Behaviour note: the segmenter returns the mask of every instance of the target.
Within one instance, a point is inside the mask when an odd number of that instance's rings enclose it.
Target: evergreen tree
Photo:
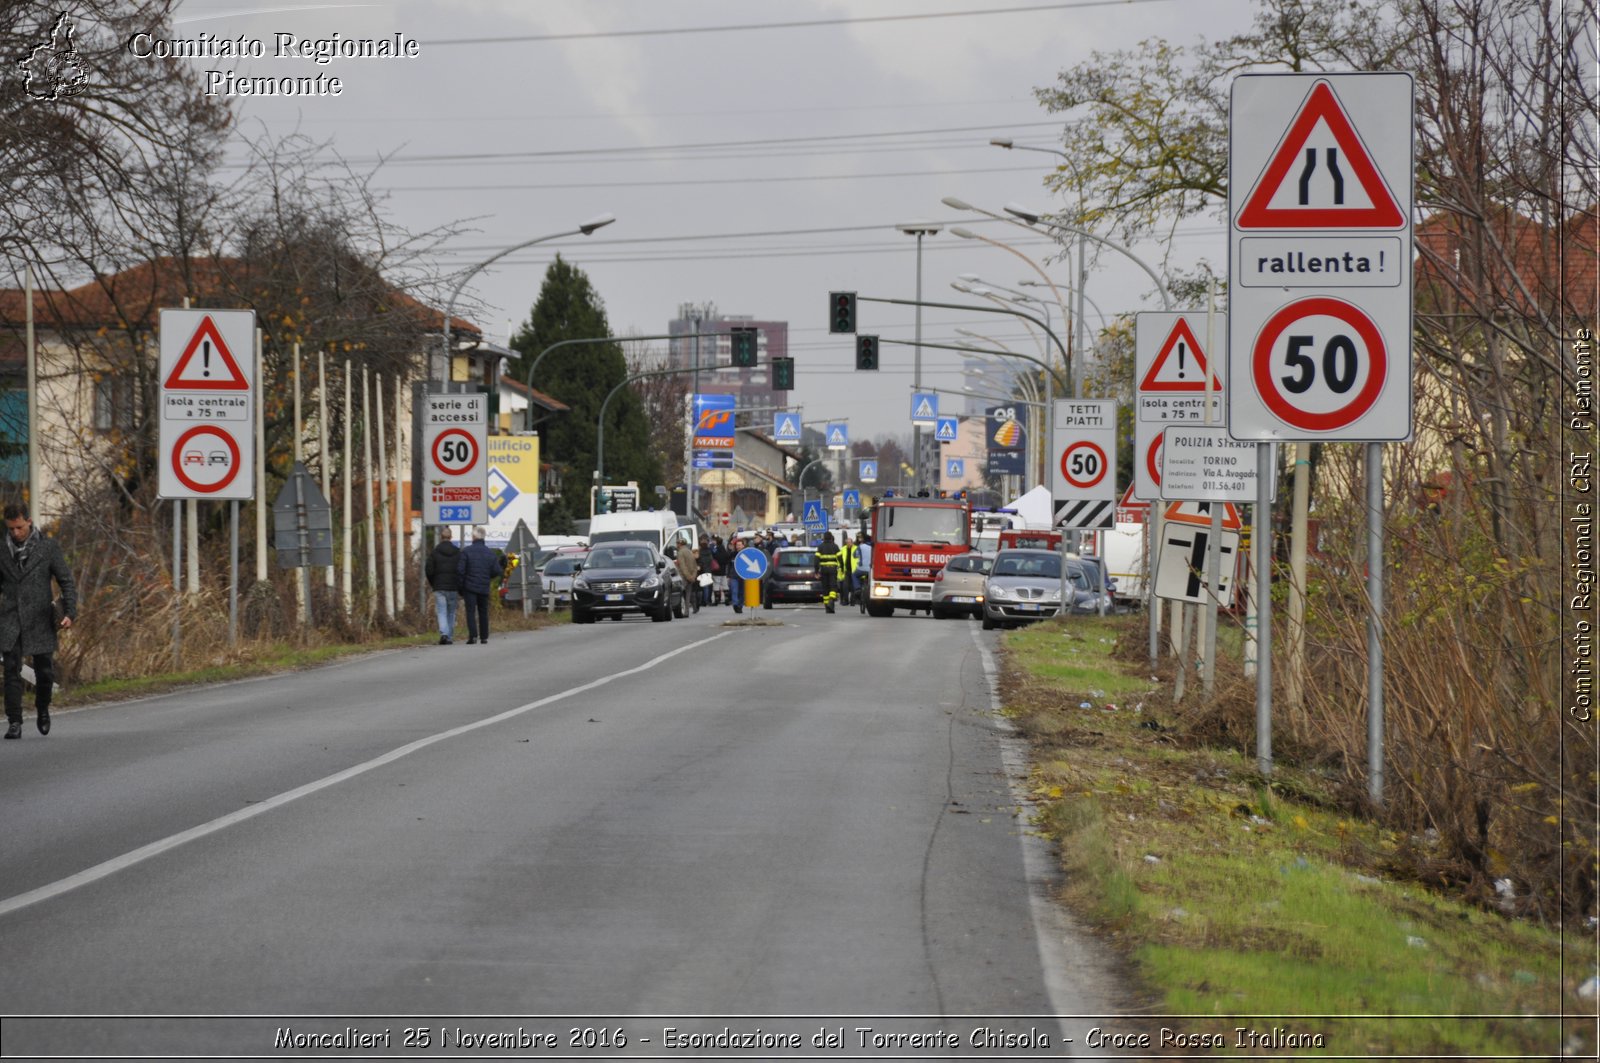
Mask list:
[[[570,528],[573,520],[588,518],[588,492],[596,466],[596,450],[600,409],[608,393],[627,378],[628,372],[621,343],[575,345],[555,351],[543,360],[532,386],[570,406],[570,412],[547,423],[542,432],[541,455],[560,472],[563,486],[559,498],[541,498],[541,527],[556,534]],[[612,335],[603,302],[585,273],[557,255],[546,273],[529,318],[512,341],[526,368],[545,349],[562,340],[603,338]],[[649,453],[649,431],[642,404],[632,388],[625,388],[612,399],[606,411],[604,476],[608,483],[639,481],[643,505],[649,505],[660,473]]]

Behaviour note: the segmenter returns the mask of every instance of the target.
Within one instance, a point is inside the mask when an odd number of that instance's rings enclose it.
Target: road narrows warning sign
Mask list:
[[[1229,297],[1227,427],[1239,441],[1396,441],[1410,438],[1413,418],[1411,355],[1413,170],[1413,81],[1407,73],[1240,75],[1233,84],[1230,105]]]
[[[1406,219],[1328,81],[1317,80],[1238,214],[1237,227],[1243,229],[1302,229],[1401,228]]]

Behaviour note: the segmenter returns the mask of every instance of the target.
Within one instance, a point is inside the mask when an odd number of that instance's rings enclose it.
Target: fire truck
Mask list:
[[[970,511],[965,500],[921,497],[887,497],[877,500],[863,520],[863,530],[872,535],[871,569],[865,609],[873,617],[889,617],[896,608],[931,610],[934,578],[951,557],[971,552]]]

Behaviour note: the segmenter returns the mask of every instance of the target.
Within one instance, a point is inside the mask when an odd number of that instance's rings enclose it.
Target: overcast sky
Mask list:
[[[991,135],[1041,147],[1059,146],[1060,120],[1042,110],[1032,93],[1096,51],[1131,49],[1155,35],[1186,45],[1245,29],[1256,6],[1249,0],[1076,0],[527,0],[406,0],[350,4],[274,4],[260,0],[189,0],[178,8],[176,36],[246,35],[273,47],[274,35],[376,37],[400,33],[421,42],[415,59],[190,60],[196,67],[256,75],[335,75],[344,82],[341,96],[232,100],[244,126],[329,139],[359,167],[391,155],[374,180],[395,223],[416,231],[467,219],[472,231],[451,243],[437,264],[442,271],[464,269],[506,247],[610,212],[619,220],[590,238],[572,237],[510,256],[473,280],[477,319],[496,340],[525,320],[555,249],[589,274],[618,333],[660,334],[683,302],[712,303],[723,313],[787,321],[805,418],[849,417],[852,439],[908,430],[912,349],[886,345],[876,379],[853,372],[853,344],[825,331],[829,289],[910,299],[916,282],[915,240],[896,231],[896,223],[923,218],[947,227],[978,221],[941,204],[950,195],[996,211],[1009,202],[1060,210],[1041,182],[1056,161],[1049,154],[994,148]],[[1037,275],[1013,254],[944,232],[923,243],[923,292],[927,301],[970,302],[949,285],[965,272],[1009,286]],[[1144,274],[1118,255],[1104,254],[1085,291],[1106,315],[1158,307]],[[962,343],[954,329],[968,327],[1038,353],[1022,329],[993,316],[927,309],[924,339]],[[1225,233],[1218,221],[1192,223],[1170,248],[1175,265],[1226,261]],[[1016,245],[1065,285],[1069,269],[1045,261],[1057,248],[1039,235],[988,222],[975,230]],[[863,305],[861,329],[908,340],[914,332],[910,307]],[[925,351],[923,384],[960,390],[959,353]],[[1155,263],[1165,248],[1139,244],[1134,250]]]

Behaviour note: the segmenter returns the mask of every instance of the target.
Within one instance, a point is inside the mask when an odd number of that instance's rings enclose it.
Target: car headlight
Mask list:
[[[1009,597],[1008,593],[1004,587],[996,585],[988,585],[985,589],[986,596],[991,599],[1003,599]]]
[[[645,578],[640,585],[641,589],[653,589],[661,585],[661,577],[652,575]]]
[[[589,590],[589,585],[587,580],[580,576],[574,578],[571,585],[572,589],[577,590]]]
[[[1044,600],[1048,601],[1057,602],[1061,601],[1061,593],[1059,589],[1048,591],[1044,596]]]

